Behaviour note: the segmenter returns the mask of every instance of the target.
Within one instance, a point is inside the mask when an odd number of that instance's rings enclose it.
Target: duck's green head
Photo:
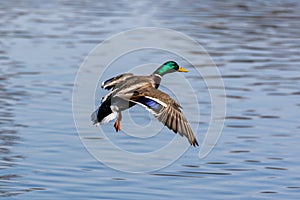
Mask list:
[[[188,70],[179,66],[176,62],[172,61],[167,61],[169,62],[166,62],[162,65],[155,71],[154,70],[153,74],[157,74],[161,76],[162,76],[168,73],[172,73],[177,71],[178,72],[188,72]]]

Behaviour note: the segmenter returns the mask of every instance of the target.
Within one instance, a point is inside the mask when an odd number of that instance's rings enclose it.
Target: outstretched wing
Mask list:
[[[181,106],[167,94],[163,92],[152,87],[145,87],[136,90],[131,96],[130,101],[141,105],[149,111],[161,122],[170,129],[179,134],[186,137],[190,143],[190,144],[194,146],[198,146],[198,143],[192,130],[189,123],[184,115],[181,111]]]
[[[102,81],[101,88],[108,90],[109,90],[115,87],[116,85],[121,83],[122,82],[123,82],[130,77],[134,76],[133,75],[132,73],[125,73],[109,79],[103,82]]]

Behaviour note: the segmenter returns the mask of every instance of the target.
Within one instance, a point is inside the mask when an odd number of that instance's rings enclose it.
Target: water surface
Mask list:
[[[0,1],[0,72],[0,185],[0,196],[15,199],[149,199],[157,198],[170,199],[298,199],[300,194],[299,126],[300,62],[300,42],[299,37],[300,3],[296,1],[202,1],[161,1],[156,3],[144,1],[129,4],[125,1],[114,2],[108,1],[52,1],[47,3],[34,1]],[[192,148],[173,164],[161,170],[143,174],[128,174],[111,169],[94,159],[85,149],[79,138],[74,125],[72,113],[72,89],[77,70],[87,54],[100,42],[116,33],[141,26],[154,26],[170,28],[187,34],[203,45],[212,57],[223,76],[227,95],[227,110],[226,123],[220,140],[209,156],[202,160],[198,159],[198,149]],[[210,103],[205,84],[200,80],[194,82],[202,97],[199,102],[201,116],[199,121],[190,120],[193,125],[200,123],[201,128],[196,134],[201,141],[210,116]],[[110,137],[129,150],[133,150],[133,144],[139,147],[139,143],[131,140],[129,136],[120,134]],[[125,66],[139,64],[167,58],[148,51],[148,58],[140,57],[134,61],[128,61]],[[137,107],[132,113],[138,120],[143,117],[147,120],[147,113],[141,114]],[[188,102],[183,102],[186,113],[193,112],[193,107],[187,106]],[[169,139],[174,136],[166,130],[166,135],[156,136]],[[144,149],[154,149],[163,143],[155,143]],[[190,73],[186,75],[188,80],[193,80],[194,76]],[[166,81],[173,82],[170,77]],[[112,128],[110,123],[106,128]]]

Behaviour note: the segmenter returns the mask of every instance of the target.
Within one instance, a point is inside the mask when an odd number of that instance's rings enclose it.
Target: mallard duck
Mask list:
[[[167,94],[157,89],[159,87],[162,77],[168,73],[179,72],[188,72],[188,70],[181,67],[174,61],[169,61],[163,64],[150,75],[148,76],[136,76],[131,73],[125,73],[104,81],[101,86],[104,89],[108,90],[112,89],[111,92],[102,98],[102,103],[98,109],[92,113],[91,118],[92,122],[97,125],[101,124],[105,124],[114,119],[117,118],[115,122],[114,127],[117,132],[121,130],[121,122],[122,116],[121,112],[137,104],[141,105],[154,115],[157,119],[174,132],[186,137],[191,145],[198,146],[198,143],[186,118],[182,113],[180,104],[178,103]]]

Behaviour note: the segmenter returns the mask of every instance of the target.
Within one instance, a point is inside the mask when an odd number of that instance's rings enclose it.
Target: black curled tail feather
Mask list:
[[[94,111],[91,115],[91,120],[93,123],[94,124],[102,123],[106,123],[109,121],[104,120],[106,117],[113,113],[113,110],[112,112],[110,105],[111,107],[111,101],[109,100],[105,101],[104,101],[98,109]]]

